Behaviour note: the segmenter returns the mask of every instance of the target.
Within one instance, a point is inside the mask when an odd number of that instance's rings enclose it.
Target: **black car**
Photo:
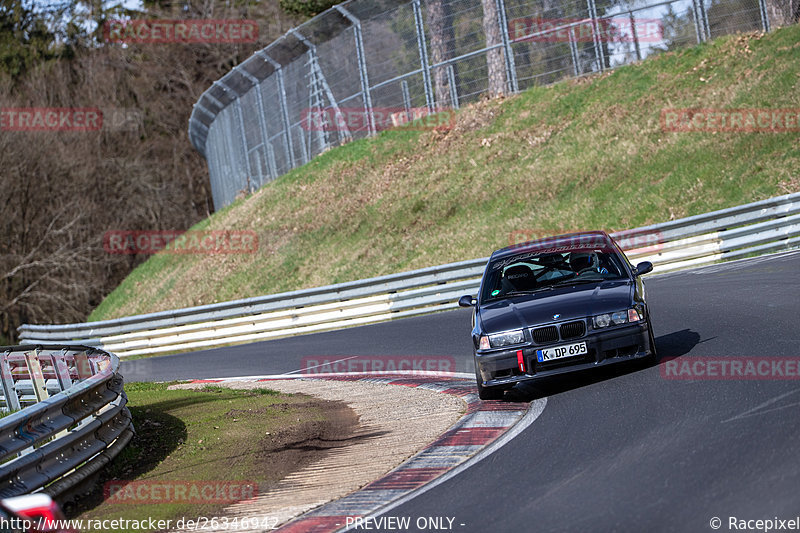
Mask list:
[[[480,399],[500,399],[508,388],[519,382],[636,359],[656,359],[656,349],[641,275],[652,271],[653,263],[643,262],[634,267],[611,237],[603,231],[561,235],[504,248],[493,253],[484,272],[478,296],[462,296],[458,303],[463,307],[474,306],[472,333],[477,384]]]

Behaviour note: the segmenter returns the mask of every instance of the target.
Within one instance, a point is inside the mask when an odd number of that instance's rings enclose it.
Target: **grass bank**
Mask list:
[[[202,304],[352,280],[482,256],[510,243],[518,233],[531,236],[580,229],[624,229],[701,213],[799,190],[800,137],[799,133],[748,133],[668,132],[661,129],[661,110],[673,108],[800,108],[800,27],[793,26],[768,34],[736,35],[656,57],[609,73],[530,90],[505,100],[485,102],[459,110],[454,128],[441,132],[386,131],[378,136],[335,148],[202,222],[195,229],[255,230],[259,238],[259,250],[253,254],[195,256],[159,254],[136,269],[89,317],[96,320]]]
[[[169,390],[165,383],[131,383],[124,385],[137,434],[101,475],[100,482],[89,496],[78,500],[79,507],[65,507],[68,516],[88,520],[172,520],[173,528],[179,518],[193,519],[221,515],[227,499],[262,494],[288,474],[310,463],[326,451],[326,444],[348,437],[357,426],[357,416],[344,404],[319,400],[301,394],[283,394],[267,389],[240,390],[211,386],[198,390]],[[130,531],[147,531],[151,529],[130,527]],[[126,488],[124,482],[135,482]]]

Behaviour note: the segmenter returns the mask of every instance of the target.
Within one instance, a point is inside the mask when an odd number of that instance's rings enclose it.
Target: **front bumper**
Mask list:
[[[476,352],[475,363],[477,372],[486,387],[509,385],[524,381],[539,379],[555,375],[594,368],[645,357],[653,353],[646,320],[637,323],[616,327],[610,330],[591,330],[584,337],[540,346],[527,345],[500,351]],[[587,342],[587,354],[541,363],[537,361],[536,349],[552,346],[576,343]],[[520,369],[517,353],[521,349],[523,353],[524,372]]]

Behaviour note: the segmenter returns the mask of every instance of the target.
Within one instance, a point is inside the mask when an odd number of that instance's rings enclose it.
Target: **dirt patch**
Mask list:
[[[249,420],[266,416],[274,417],[288,414],[297,418],[292,425],[281,427],[274,431],[267,432],[254,446],[253,452],[259,460],[255,462],[255,468],[251,468],[251,478],[259,481],[259,491],[263,493],[269,490],[288,475],[322,459],[331,450],[352,444],[355,439],[359,423],[358,415],[345,403],[340,401],[310,398],[305,402],[293,404],[284,403],[246,410],[232,409],[224,415],[234,421],[247,424]],[[238,455],[233,455],[225,461],[231,467],[236,467],[242,458]]]
[[[229,506],[217,515],[239,520],[250,519],[276,526],[318,506],[346,495],[379,478],[440,436],[464,413],[465,404],[460,398],[424,389],[360,382],[347,382],[297,379],[271,382],[239,381],[219,384],[232,388],[245,389],[264,387],[291,394],[308,394],[324,402],[345,403],[359,416],[359,427],[352,436],[344,437],[346,431],[332,432],[327,438],[322,430],[315,436],[313,431],[304,440],[301,434],[275,435],[275,446],[268,456],[269,460],[296,460],[295,452],[313,449],[322,452],[317,455],[299,456],[301,460],[316,456],[320,459],[295,469],[270,489],[260,491],[257,499]],[[174,388],[201,388],[203,384],[182,384]],[[326,418],[334,423],[338,419],[332,411]],[[343,423],[350,421],[344,416]]]

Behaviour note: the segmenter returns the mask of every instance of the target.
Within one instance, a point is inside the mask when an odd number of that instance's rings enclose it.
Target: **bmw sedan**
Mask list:
[[[653,264],[645,261],[633,267],[615,241],[606,232],[588,232],[563,235],[516,245],[495,251],[488,262],[477,297],[465,295],[458,302],[463,307],[474,307],[472,335],[477,386],[481,400],[500,399],[506,390],[520,382],[637,359],[656,359],[656,351],[642,275],[652,271]]]

